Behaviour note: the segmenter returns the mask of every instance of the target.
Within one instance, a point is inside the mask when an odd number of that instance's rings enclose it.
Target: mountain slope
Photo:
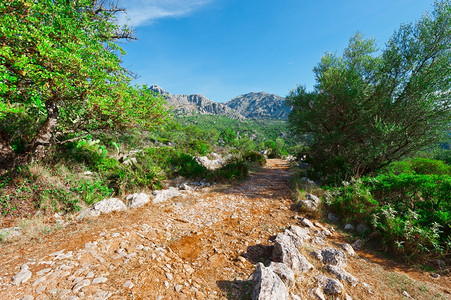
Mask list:
[[[238,113],[232,109],[220,103],[214,102],[202,95],[195,94],[191,95],[174,95],[169,93],[160,87],[156,85],[152,85],[150,89],[157,93],[162,95],[166,100],[169,106],[173,107],[176,114],[183,114],[183,115],[195,113],[205,114],[222,115],[234,118],[242,118],[242,116]]]
[[[211,100],[202,95],[174,95],[169,93],[157,85],[152,85],[150,89],[159,94],[163,95],[169,106],[173,107],[176,114],[183,115],[187,115],[195,113],[217,115],[222,115],[237,119],[279,119],[286,120],[291,109],[286,104],[285,99],[279,96],[262,92],[254,92],[239,96],[225,103],[218,103]]]
[[[236,111],[242,115],[246,118],[259,119],[287,119],[288,115],[291,110],[286,104],[285,99],[279,96],[273,94],[269,94],[265,92],[259,92],[257,93],[253,92],[243,95],[241,95],[227,102],[226,105]]]

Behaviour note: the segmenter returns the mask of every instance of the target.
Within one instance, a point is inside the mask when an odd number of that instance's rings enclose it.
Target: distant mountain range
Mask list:
[[[236,97],[225,103],[218,103],[211,100],[202,95],[174,95],[169,93],[157,85],[153,85],[149,88],[157,93],[162,95],[166,100],[169,106],[173,107],[175,114],[186,115],[196,113],[218,115],[222,115],[237,119],[287,119],[291,109],[286,103],[285,99],[279,96],[273,94],[269,94],[265,92],[254,92]]]

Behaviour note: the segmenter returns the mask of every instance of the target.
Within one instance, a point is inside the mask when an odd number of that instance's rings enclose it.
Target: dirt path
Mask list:
[[[38,299],[250,299],[251,285],[249,279],[258,261],[269,262],[272,250],[271,238],[295,222],[295,212],[289,209],[293,204],[288,186],[290,173],[285,162],[281,160],[269,160],[267,166],[252,174],[248,180],[233,186],[219,186],[188,193],[159,204],[148,204],[142,208],[102,216],[86,221],[72,224],[28,242],[1,243],[0,258],[0,299],[19,299],[26,295],[30,295]],[[432,295],[446,299],[450,299],[446,284],[448,278],[433,279],[413,271],[405,278],[405,272],[376,262],[374,256],[362,254],[350,260],[349,272],[367,281],[372,287],[371,291],[360,286],[348,289],[348,293],[356,299],[362,298],[377,299],[402,299],[402,291],[406,290],[416,298],[428,299]],[[27,265],[32,275],[30,279],[17,286],[12,285],[11,278],[18,273],[23,263]],[[309,298],[307,290],[316,284],[307,276],[295,288],[302,297]],[[320,245],[312,245],[304,249],[304,254],[315,266],[314,275],[323,272],[320,266],[309,253]],[[341,239],[340,234],[334,234],[326,244],[335,246]]]

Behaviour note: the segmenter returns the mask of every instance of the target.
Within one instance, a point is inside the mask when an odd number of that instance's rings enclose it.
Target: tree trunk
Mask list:
[[[59,112],[56,101],[50,101],[46,102],[47,114],[47,118],[45,122],[42,126],[31,144],[30,148],[31,152],[33,152],[38,156],[42,157],[44,153],[43,152],[45,146],[50,144],[53,136],[54,129],[57,127],[58,123]]]

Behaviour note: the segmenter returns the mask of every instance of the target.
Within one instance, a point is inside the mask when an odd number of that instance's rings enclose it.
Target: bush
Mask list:
[[[327,195],[326,203],[337,213],[341,215],[348,222],[352,222],[366,223],[369,217],[375,212],[379,202],[373,198],[369,188],[363,185],[361,180],[354,180],[349,183],[345,183],[343,187],[331,189]]]
[[[410,159],[393,163],[387,167],[384,173],[401,174],[420,174],[424,175],[431,174],[442,175],[446,174],[451,175],[451,166],[442,161],[425,158],[414,158]]]
[[[266,159],[263,154],[260,153],[255,151],[248,151],[243,155],[243,159],[248,162],[254,163],[259,165],[262,166],[266,164]]]
[[[225,165],[215,171],[215,176],[217,179],[238,180],[246,178],[248,174],[248,168],[243,158],[241,157],[234,157],[230,159],[229,159]]]
[[[92,180],[84,179],[77,183],[70,189],[71,191],[79,194],[85,202],[86,204],[90,205],[103,199],[108,196],[112,195],[113,191],[110,187],[109,189],[107,182],[103,180]]]
[[[179,153],[173,157],[172,157],[170,161],[172,165],[174,174],[189,178],[200,178],[211,177],[210,171],[205,167],[197,162],[195,158],[189,155],[183,153]]]
[[[394,164],[391,169],[408,171],[407,173],[393,174],[384,174],[374,177],[365,177],[360,180],[353,180],[342,187],[329,189],[327,203],[332,209],[341,214],[347,221],[362,222],[372,226],[381,237],[387,248],[403,254],[409,258],[419,258],[427,256],[448,255],[451,247],[451,241],[449,237],[451,233],[451,176],[447,175],[425,174],[413,174],[411,168],[406,168],[406,162]],[[434,168],[417,168],[423,172],[429,172]],[[441,173],[442,167],[433,170]]]

